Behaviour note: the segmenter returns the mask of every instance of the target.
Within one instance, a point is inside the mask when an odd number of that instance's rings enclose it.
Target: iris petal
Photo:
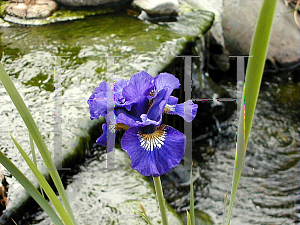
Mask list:
[[[140,172],[143,176],[149,176],[153,175],[155,177],[159,176],[165,173],[168,173],[171,169],[179,164],[184,155],[185,145],[185,135],[173,128],[165,125],[161,125],[154,133],[150,134],[142,134],[141,131],[138,127],[133,127],[127,130],[123,136],[121,143],[122,149],[128,154],[131,159],[131,167],[136,170]]]
[[[172,105],[176,105],[178,101],[178,98],[173,96],[170,96],[168,99],[168,100],[167,104]]]
[[[102,130],[103,132],[101,136],[96,140],[96,143],[105,147],[106,147],[107,143],[107,125],[105,122],[102,126]]]
[[[150,125],[154,125],[156,126],[160,124],[160,122],[157,122],[148,118],[147,115],[148,114],[142,114],[140,117],[140,119],[134,117],[128,114],[122,113],[118,115],[116,119],[116,123],[119,123],[124,124],[130,127],[135,127],[133,126],[142,127]]]
[[[153,99],[153,102],[149,109],[147,115],[148,113],[148,118],[155,121],[159,122],[160,125],[162,118],[162,114],[165,107],[167,100],[165,99],[169,97],[167,96],[166,95],[166,90],[164,89],[160,91],[156,97],[156,98]]]
[[[194,119],[197,113],[198,105],[193,103],[191,100],[189,100],[184,103],[172,105],[168,103],[165,108],[165,112],[168,114],[178,115],[182,117],[185,121],[190,122]]]
[[[129,82],[123,79],[121,79],[117,81],[114,86],[114,90],[116,106],[124,106],[124,104],[126,104],[125,98],[123,97],[122,93],[123,89],[128,83]]]
[[[137,125],[136,123],[139,119],[130,115],[130,114],[123,112],[125,113],[121,113],[117,116],[116,120],[116,123],[121,123],[126,125],[130,127],[136,126]]]
[[[93,120],[94,119],[98,119],[100,115],[105,117],[107,112],[107,92],[109,88],[107,83],[103,81],[103,82],[100,83],[99,87],[95,88],[95,90],[93,94],[92,94],[87,102],[89,105],[90,112],[91,116],[90,118]]]
[[[155,77],[154,80],[155,86],[158,92],[163,89],[165,89],[167,90],[166,95],[170,96],[174,89],[178,89],[180,87],[180,83],[178,79],[173,75],[168,73],[161,73]]]
[[[105,147],[107,147],[107,152],[111,152],[113,150],[115,143],[115,136],[116,138],[115,131],[115,125],[110,123],[111,124],[104,123],[102,126],[102,130],[103,132],[101,136],[96,140],[96,143]]]
[[[122,93],[123,88],[128,84],[128,81],[124,80],[125,79],[122,79],[118,80],[115,84],[115,89],[114,87],[115,93]]]
[[[150,76],[146,71],[142,71],[138,73],[134,75],[133,75],[128,83],[128,85],[123,88],[122,94],[127,102],[130,103],[144,104],[145,101],[148,101],[148,90],[154,88],[153,80],[154,80],[152,76]],[[130,110],[129,106],[125,109]]]
[[[147,114],[149,119],[156,121],[160,124],[162,119],[162,114],[169,98],[174,89],[175,89],[179,88],[180,84],[178,79],[173,75],[168,73],[161,73],[156,77],[154,78],[155,88],[155,93],[152,104],[149,109]]]

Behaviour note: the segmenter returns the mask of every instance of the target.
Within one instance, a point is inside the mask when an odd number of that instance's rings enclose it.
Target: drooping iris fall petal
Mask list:
[[[107,147],[108,152],[112,150],[114,146],[116,130],[122,129],[126,131],[121,140],[121,147],[125,150],[132,160],[131,167],[147,177],[152,175],[156,177],[168,172],[174,167],[179,164],[184,155],[185,145],[185,135],[170,126],[165,125],[161,125],[162,117],[163,113],[178,115],[182,117],[189,122],[193,120],[196,115],[198,106],[189,100],[181,104],[177,104],[178,100],[176,97],[170,96],[174,89],[178,89],[180,85],[179,81],[174,75],[167,73],[162,73],[154,78],[145,71],[142,71],[132,76],[129,82],[122,79],[116,82],[113,89],[109,88],[106,82],[102,82],[89,99],[88,103],[90,107],[91,119],[98,119],[100,115],[105,117],[107,123],[102,126],[103,134],[97,139],[97,143]]]
[[[153,175],[155,177],[159,176],[170,171],[171,169],[179,164],[184,155],[185,147],[185,135],[173,128],[165,125],[160,125],[154,133],[146,134],[142,133],[144,130],[138,127],[133,127],[127,130],[123,136],[121,142],[121,146],[124,151],[128,154],[131,159],[131,167],[136,170],[140,172],[143,176],[149,176]]]

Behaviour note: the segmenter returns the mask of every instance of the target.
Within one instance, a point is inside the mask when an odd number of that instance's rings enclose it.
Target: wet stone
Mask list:
[[[87,149],[92,135],[95,140],[101,135],[101,121],[91,120],[87,101],[97,86],[105,80],[110,84],[119,79],[128,79],[134,74],[143,70],[154,76],[163,71],[186,47],[188,43],[193,42],[205,30],[209,29],[213,20],[212,13],[200,11],[186,11],[179,16],[178,22],[164,22],[162,25],[139,20],[124,13],[113,14],[91,17],[67,23],[59,23],[48,26],[33,27],[29,26],[18,26],[0,30],[0,48],[3,53],[2,63],[29,109],[41,132],[51,153],[58,154],[54,148],[54,130],[55,122],[54,118],[56,93],[54,89],[55,81],[54,71],[55,67],[55,58],[49,56],[63,56],[61,60],[62,70],[62,83],[61,101],[62,113],[61,117],[62,141],[62,158],[56,158],[56,165],[62,165],[67,168],[76,165]],[[0,118],[2,122],[1,131],[1,151],[7,155],[36,186],[38,185],[9,136],[8,131],[17,139],[26,153],[30,153],[30,145],[27,129],[1,83],[0,86]],[[4,224],[12,217],[16,219],[21,216],[20,209],[26,207],[29,196],[22,186],[12,177],[7,176],[7,180],[10,185],[8,194],[9,202],[6,209],[0,219],[0,224]],[[107,77],[107,55],[116,56],[113,77]],[[44,175],[48,174],[39,154],[37,154],[38,167]],[[113,182],[122,183],[125,178],[119,175]],[[90,130],[93,126],[97,127],[94,132]],[[4,169],[4,175],[9,175],[8,171]],[[93,177],[98,180],[101,175]]]
[[[133,6],[145,11],[150,17],[163,16],[174,16],[178,15],[179,8],[179,4],[177,0],[134,0],[132,3]]]
[[[78,7],[81,6],[98,6],[113,5],[118,6],[116,5],[126,3],[131,1],[129,0],[56,0],[58,3],[70,6]]]
[[[6,9],[7,14],[13,16],[20,18],[29,19],[33,19],[44,18],[49,16],[53,14],[53,12],[57,10],[58,6],[56,2],[51,0],[37,0],[33,1],[29,1],[31,2],[26,1],[22,2],[20,1],[16,2],[12,2]]]
[[[222,24],[224,30],[225,46],[231,55],[248,55],[255,26],[256,21],[258,17],[259,11],[263,1],[262,0],[256,1],[244,1],[226,0],[224,3],[224,10]],[[267,57],[268,62],[266,66],[275,69],[282,67],[285,68],[291,67],[300,63],[299,50],[299,30],[294,19],[293,9],[285,5],[283,1],[278,1],[274,18],[274,25],[272,31]],[[299,13],[296,18],[299,20]]]

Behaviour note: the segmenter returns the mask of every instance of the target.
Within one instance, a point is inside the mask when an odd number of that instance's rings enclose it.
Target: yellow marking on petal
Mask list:
[[[155,90],[153,90],[148,94],[153,97],[155,93]]]
[[[126,130],[130,129],[128,128],[130,127],[124,124],[119,123],[117,124],[116,124],[115,128],[117,132],[117,130],[121,130],[121,129],[126,131]]]
[[[148,134],[143,134],[140,132],[138,132],[138,135],[140,142],[141,147],[148,151],[153,151],[154,148],[156,148],[160,149],[164,144],[165,138],[166,136],[165,125],[160,125],[157,130],[152,133]]]
[[[125,131],[129,129],[129,126],[128,126],[124,124],[119,123],[117,124],[109,124],[108,126],[108,130],[112,133],[114,133],[119,130],[125,130]]]

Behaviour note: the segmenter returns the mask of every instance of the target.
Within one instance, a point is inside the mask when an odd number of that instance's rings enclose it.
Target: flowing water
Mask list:
[[[299,78],[293,79],[293,75],[281,74],[270,79],[264,78],[258,101],[243,169],[236,197],[231,224],[272,224],[280,225],[299,224],[299,105]],[[196,162],[194,168],[195,183],[194,187],[196,190],[195,194],[196,208],[209,214],[218,225],[223,219],[223,204],[226,192],[230,192],[235,153],[237,115],[235,112],[229,120],[221,123],[219,127],[207,134],[205,140],[193,142],[193,157]],[[183,184],[187,180],[173,179],[166,175],[167,198],[172,201],[171,205],[179,212],[185,211],[188,207],[188,186],[175,184],[179,181]],[[232,96],[236,96],[236,85],[228,81],[222,80],[222,85]],[[181,198],[174,197],[177,193]]]
[[[41,108],[46,100],[53,99],[53,61],[40,55],[55,54],[68,57],[63,61],[65,73],[63,79],[64,94],[71,99],[88,98],[101,79],[105,79],[105,59],[99,59],[99,52],[115,55],[122,54],[125,58],[116,60],[116,77],[127,78],[135,72],[145,68],[157,72],[164,69],[161,65],[167,66],[171,59],[179,53],[176,46],[183,46],[186,40],[182,39],[182,27],[177,28],[178,32],[172,31],[164,25],[150,24],[123,15],[113,16],[115,20],[109,20],[105,16],[93,17],[82,20],[56,24],[42,27],[24,27],[0,28],[2,63],[15,81],[21,81],[17,85],[20,90],[27,87],[23,95],[30,100],[30,106],[37,120],[43,120],[44,116],[53,113],[53,108],[48,104],[43,113],[35,113],[34,108]],[[295,224],[299,222],[299,115],[299,87],[298,80],[274,78],[263,82],[251,133],[243,171],[237,195],[233,213],[232,224]],[[224,194],[231,189],[231,183],[235,150],[236,112],[229,119],[214,126],[215,127],[193,144],[196,208],[208,214],[217,225],[222,220]],[[172,206],[179,212],[184,212],[188,207],[188,191],[186,171],[182,168],[181,172],[172,173],[162,177],[166,197]],[[84,102],[74,106],[65,102],[64,112],[70,115],[76,121],[74,127],[69,122],[64,138],[78,135],[71,133],[76,129],[83,129],[79,124],[82,118],[88,119],[88,109]],[[22,123],[16,116],[11,119],[11,115],[17,115],[12,107],[5,105],[6,100],[5,93],[1,92],[2,106],[9,107],[1,114],[6,117],[17,126]],[[235,83],[224,80],[220,85],[235,97]],[[51,137],[52,124],[46,121],[45,132]],[[9,130],[10,123],[3,123],[1,134]],[[19,160],[16,152],[10,152],[10,157]],[[157,69],[150,66],[159,61],[160,65]],[[95,164],[86,163],[84,167],[93,168]],[[4,141],[3,152],[9,152]],[[151,38],[145,34],[151,30]],[[80,115],[72,114],[75,109]],[[193,127],[200,126],[194,122]],[[86,82],[92,85],[86,87]],[[159,60],[153,62],[152,58]],[[81,178],[79,174],[75,179]],[[139,35],[143,31],[145,35]],[[168,55],[168,59],[162,57]]]

